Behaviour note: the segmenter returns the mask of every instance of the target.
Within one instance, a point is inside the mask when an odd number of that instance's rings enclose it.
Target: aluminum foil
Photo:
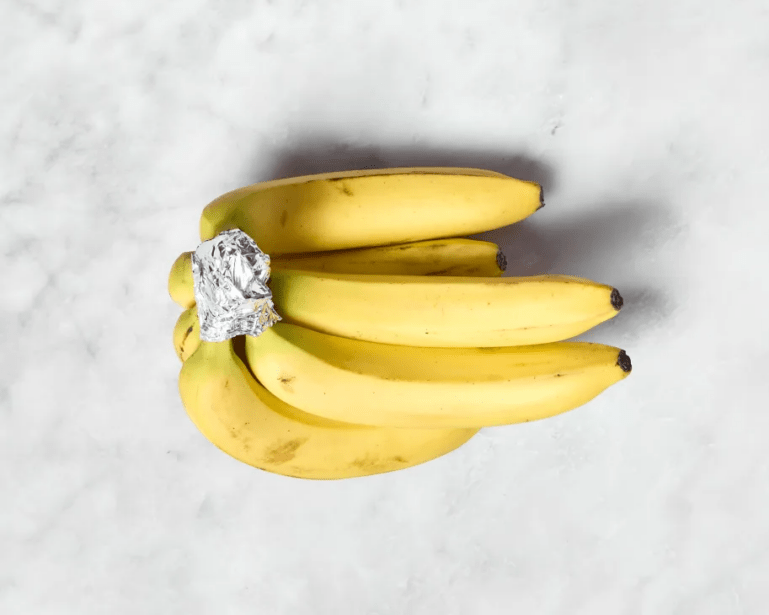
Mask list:
[[[238,229],[233,229],[221,233],[212,239],[201,243],[192,255],[192,264],[195,296],[200,324],[200,336],[203,341],[220,342],[241,335],[258,336],[267,328],[281,319],[274,309],[271,292],[267,285],[270,277],[270,257],[261,251],[251,237]]]

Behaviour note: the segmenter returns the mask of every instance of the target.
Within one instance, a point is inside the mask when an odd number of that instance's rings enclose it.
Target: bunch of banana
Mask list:
[[[326,479],[362,476],[406,468],[451,452],[472,437],[480,427],[511,424],[549,417],[581,406],[630,373],[630,359],[618,347],[565,341],[617,315],[623,300],[615,288],[572,276],[501,277],[506,261],[496,245],[461,237],[518,222],[543,206],[540,186],[492,172],[473,169],[411,168],[325,174],[260,183],[226,194],[206,207],[201,218],[201,239],[205,241],[228,229],[240,228],[271,256],[270,290],[280,321],[257,337],[245,336],[221,342],[200,341],[190,251],[181,255],[173,265],[169,281],[170,296],[185,309],[174,328],[174,346],[183,363],[179,383],[182,400],[193,422],[210,441],[236,459],[270,472],[303,478]]]

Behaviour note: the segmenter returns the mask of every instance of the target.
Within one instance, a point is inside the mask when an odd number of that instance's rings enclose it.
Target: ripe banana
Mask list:
[[[507,263],[504,255],[497,245],[490,242],[461,238],[448,238],[369,248],[335,251],[297,256],[288,256],[271,258],[271,268],[285,268],[342,273],[368,273],[402,275],[442,275],[487,277],[498,276],[504,272]],[[192,252],[185,252],[177,258],[172,267],[168,283],[169,293],[174,301],[186,310],[195,304],[191,258]]]
[[[195,352],[200,341],[200,325],[197,311],[197,307],[194,303],[192,307],[186,310],[180,315],[174,328],[173,337],[174,347],[179,358],[183,362]]]
[[[554,416],[582,405],[628,375],[632,367],[625,352],[615,347],[589,343],[565,342],[532,346],[485,348],[432,348],[389,345],[331,336],[294,325],[277,323],[257,337],[245,336],[247,362],[259,382],[278,398],[306,412],[334,420],[373,425],[409,428],[481,427],[518,423]]]
[[[469,235],[502,227],[524,219],[543,205],[542,192],[540,185],[484,170],[453,168],[394,168],[377,170],[362,170],[304,176],[254,184],[222,195],[204,208],[200,223],[201,240],[208,240],[225,230],[239,228],[252,237],[263,251],[274,257],[279,255],[345,249],[410,242],[427,239]]]
[[[172,300],[185,309],[191,308],[195,304],[194,287],[191,256],[192,258],[192,252],[183,252],[176,260],[173,264],[169,275],[168,286],[168,290]]]
[[[182,367],[179,379],[179,390],[185,407],[194,424],[214,445],[238,460],[269,472],[308,479],[337,479],[363,476],[403,469],[441,456],[459,447],[477,433],[477,429],[399,429],[354,425],[321,418],[303,412],[285,403],[270,393],[256,381],[236,352],[231,339],[225,342],[200,342],[197,349]]]
[[[502,275],[506,267],[506,258],[495,243],[463,238],[448,238],[369,248],[334,251],[297,256],[278,256],[271,260],[271,268],[307,270],[337,273],[420,275],[481,276],[489,277]]]
[[[340,274],[274,269],[270,285],[276,310],[284,321],[338,336],[391,344],[432,347],[490,347],[548,343],[568,339],[586,331],[617,314],[622,304],[622,297],[615,288],[572,276],[546,275],[517,278],[486,278]]]

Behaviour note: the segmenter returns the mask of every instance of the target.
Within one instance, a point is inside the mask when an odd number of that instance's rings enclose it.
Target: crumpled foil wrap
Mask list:
[[[271,292],[267,285],[270,275],[270,257],[261,251],[251,237],[239,229],[232,229],[221,233],[212,239],[201,243],[192,255],[195,300],[197,305],[201,340],[212,342],[224,341],[240,335],[258,336],[268,327],[282,319],[274,310]]]

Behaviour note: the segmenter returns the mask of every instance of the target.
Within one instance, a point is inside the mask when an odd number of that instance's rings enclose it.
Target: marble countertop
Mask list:
[[[769,481],[766,365],[769,335],[766,225],[769,188],[769,15],[765,3],[569,2],[565,0],[372,2],[291,0],[103,3],[95,1],[13,0],[4,4],[0,43],[0,261],[2,265],[0,395],[0,613],[25,614],[488,615],[519,613],[557,615],[761,615],[769,610]],[[179,312],[166,293],[168,270],[179,253],[197,246],[200,209],[221,193],[260,180],[332,170],[406,165],[482,167],[541,182],[548,206],[524,223],[485,234],[505,247],[512,276],[560,271],[618,286],[627,302],[620,316],[581,337],[624,347],[633,358],[633,376],[578,410],[545,421],[484,430],[454,453],[409,470],[349,481],[311,482],[272,475],[237,462],[208,443],[189,420],[180,401],[171,332]]]

